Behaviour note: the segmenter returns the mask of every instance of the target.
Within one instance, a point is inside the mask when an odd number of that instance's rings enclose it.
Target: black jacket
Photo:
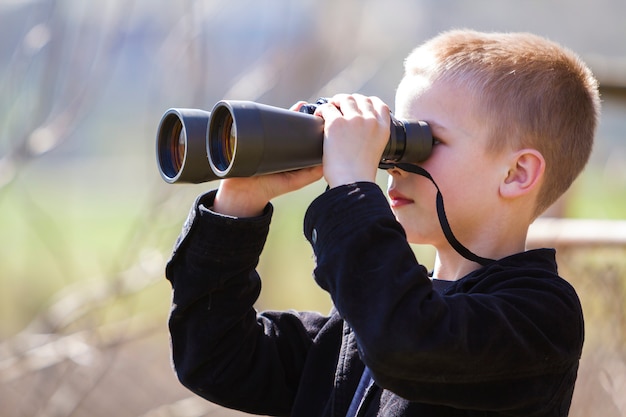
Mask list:
[[[529,251],[501,259],[462,278],[441,294],[434,291],[426,269],[416,261],[401,226],[397,223],[381,190],[373,183],[360,183],[328,190],[311,204],[305,217],[305,234],[311,243],[316,257],[315,280],[331,295],[335,308],[330,316],[309,312],[256,312],[253,307],[262,286],[255,270],[268,230],[273,208],[269,204],[261,218],[232,219],[209,212],[214,193],[200,197],[191,211],[166,272],[174,291],[170,323],[173,361],[180,381],[195,393],[215,403],[253,413],[292,416],[345,416],[365,364],[371,369],[376,383],[365,397],[359,416],[567,416],[583,344],[583,321],[580,303],[573,288],[558,276],[553,249]]]

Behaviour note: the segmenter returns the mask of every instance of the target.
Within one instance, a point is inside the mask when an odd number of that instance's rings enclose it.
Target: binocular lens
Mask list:
[[[210,137],[212,138],[209,142],[210,152],[213,162],[218,170],[225,171],[230,167],[234,157],[237,138],[236,126],[233,119],[232,114],[228,111],[216,111],[215,118],[216,122],[211,125]]]
[[[171,151],[173,159],[173,163],[176,171],[180,171],[182,167],[184,161],[185,149],[186,138],[185,137],[185,131],[180,128],[180,132],[174,132],[174,137],[178,137],[178,143],[172,143],[171,147]],[[178,135],[175,134],[178,133]]]
[[[163,121],[163,126],[159,135],[160,165],[166,175],[171,178],[176,177],[182,168],[184,163],[186,151],[186,134],[182,124],[179,118],[172,114]]]

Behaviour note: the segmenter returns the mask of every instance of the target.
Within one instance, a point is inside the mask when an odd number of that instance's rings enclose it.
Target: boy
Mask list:
[[[255,414],[303,416],[567,416],[584,339],[581,305],[572,287],[558,277],[553,249],[524,251],[528,225],[569,186],[588,160],[599,111],[597,84],[589,70],[570,51],[530,34],[487,34],[470,31],[453,31],[442,34],[416,49],[405,61],[405,74],[396,94],[396,118],[427,121],[436,140],[432,154],[419,168],[404,163],[389,168],[389,203],[374,182],[377,167],[389,134],[389,108],[377,98],[358,95],[338,95],[315,111],[325,122],[323,166],[261,177],[224,179],[217,190],[200,197],[192,210],[166,272],[174,291],[170,326],[174,362],[179,378],[188,388],[211,401]],[[335,307],[330,316],[307,312],[257,312],[252,308],[261,288],[255,269],[272,217],[271,198],[315,181],[323,175],[330,188],[313,202],[305,214],[304,229],[316,256],[315,280],[331,296]],[[437,255],[432,277],[415,258],[408,242],[434,244]],[[445,200],[445,218],[465,253],[441,229],[435,200]]]

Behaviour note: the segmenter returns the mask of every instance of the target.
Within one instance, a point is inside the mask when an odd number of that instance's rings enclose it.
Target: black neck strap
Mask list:
[[[444,206],[443,197],[438,186],[428,171],[417,165],[405,163],[400,163],[396,164],[390,164],[388,167],[390,168],[394,166],[404,171],[420,175],[430,180],[437,189],[436,202],[438,218],[443,232],[450,245],[462,256],[470,261],[478,263],[483,266],[495,262],[495,260],[481,257],[472,252],[457,240],[452,231],[446,216]]]

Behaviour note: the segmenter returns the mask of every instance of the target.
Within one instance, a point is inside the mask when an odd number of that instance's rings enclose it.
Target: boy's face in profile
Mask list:
[[[489,120],[478,116],[485,113],[478,110],[479,102],[463,87],[448,81],[439,81],[432,83],[422,76],[412,76],[401,81],[396,96],[396,118],[408,120],[423,120],[429,123],[436,141],[431,156],[420,165],[430,173],[442,192],[447,216],[457,238],[470,246],[473,240],[485,239],[476,232],[485,230],[485,224],[501,202],[498,197],[499,183],[507,176],[508,168],[504,159],[507,152],[495,153],[486,151]],[[438,221],[436,209],[436,189],[428,179],[396,169],[391,169],[388,190],[392,208],[398,220],[406,230],[408,239],[410,243],[432,244],[438,249],[447,243]]]

